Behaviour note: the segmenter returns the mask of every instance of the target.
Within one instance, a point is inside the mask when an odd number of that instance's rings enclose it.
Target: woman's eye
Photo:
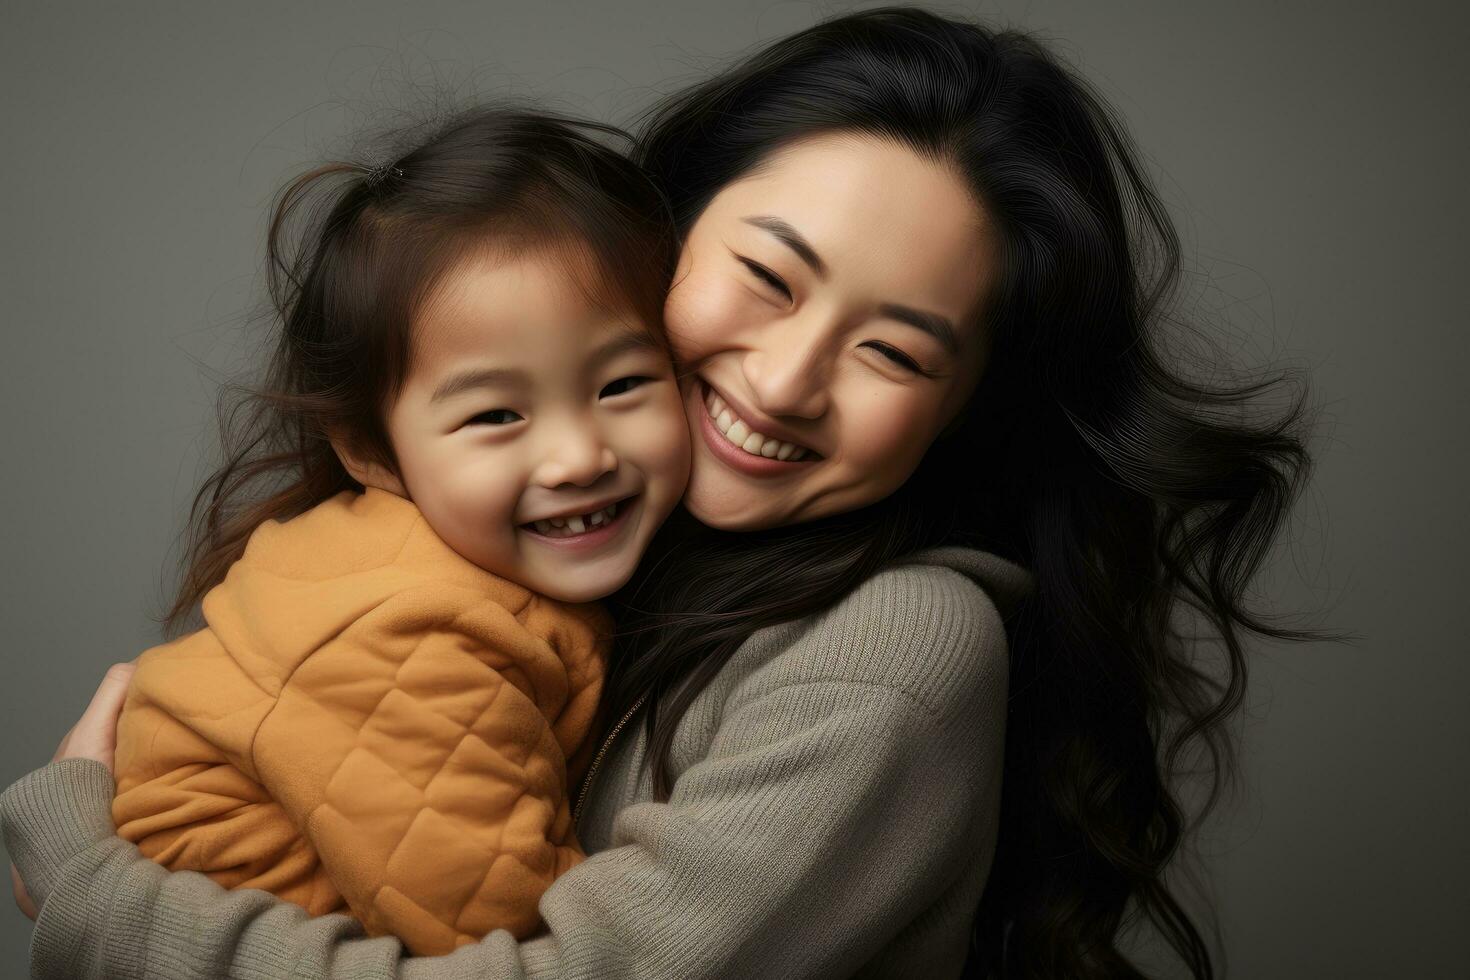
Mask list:
[[[880,352],[891,361],[900,366],[915,373],[926,374],[915,361],[895,348],[881,342],[871,341],[864,345]]]
[[[788,286],[777,276],[769,270],[759,264],[747,259],[741,258],[740,261],[760,280],[783,294],[788,300],[792,298],[792,294]]]
[[[624,393],[652,379],[644,376],[628,376],[610,383],[601,390],[600,397],[606,397]]]
[[[466,425],[484,424],[491,425],[504,425],[522,419],[516,412],[506,409],[497,409],[480,413],[467,420]]]

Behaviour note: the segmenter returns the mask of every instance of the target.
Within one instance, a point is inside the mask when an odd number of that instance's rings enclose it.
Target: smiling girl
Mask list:
[[[549,883],[585,858],[570,821],[571,791],[590,761],[612,623],[591,603],[623,586],[686,484],[690,448],[659,312],[674,252],[657,193],[629,161],[593,139],[595,127],[493,106],[460,116],[377,171],[342,165],[319,168],[287,187],[271,224],[281,338],[244,447],[201,490],[197,541],[176,616],[202,601],[205,628],[140,656],[119,724],[113,814],[119,834],[165,868],[202,872],[226,888],[267,890],[317,916],[341,910],[419,954],[447,953],[500,928],[525,938],[541,927],[536,903]],[[293,248],[287,235],[300,211],[317,209]]]

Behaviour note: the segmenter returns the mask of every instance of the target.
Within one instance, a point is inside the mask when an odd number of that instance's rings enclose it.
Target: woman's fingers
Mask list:
[[[10,865],[10,872],[12,880],[15,900],[19,908],[28,918],[35,920],[37,916],[37,910],[13,861]]]
[[[117,723],[125,701],[128,687],[136,667],[136,662],[114,664],[107,672],[83,715],[61,741],[52,760],[67,758],[89,758],[103,763],[111,772],[114,759]]]

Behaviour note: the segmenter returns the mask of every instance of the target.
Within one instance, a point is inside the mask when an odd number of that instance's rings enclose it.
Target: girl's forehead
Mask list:
[[[628,350],[661,348],[657,335],[630,312],[612,311],[596,301],[592,292],[573,279],[573,271],[555,258],[528,254],[500,259],[478,259],[462,263],[450,271],[422,307],[414,322],[411,376],[423,384],[433,385],[470,367],[501,367],[521,372],[525,381],[534,382],[538,373],[582,370],[599,357]]]
[[[532,252],[517,256],[472,255],[445,272],[416,315],[413,332],[416,349],[453,353],[529,344],[539,338],[594,328],[608,318],[577,281],[564,260]]]

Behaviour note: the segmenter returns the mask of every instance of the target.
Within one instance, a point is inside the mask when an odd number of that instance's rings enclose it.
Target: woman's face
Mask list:
[[[866,136],[842,134],[799,142],[769,156],[755,171],[721,189],[688,231],[665,312],[669,335],[684,372],[684,405],[694,434],[692,470],[684,504],[700,522],[723,529],[750,530],[803,522],[864,507],[889,495],[912,474],[929,445],[965,403],[981,375],[987,345],[975,325],[995,267],[996,237],[977,201],[954,171],[893,143]]]

